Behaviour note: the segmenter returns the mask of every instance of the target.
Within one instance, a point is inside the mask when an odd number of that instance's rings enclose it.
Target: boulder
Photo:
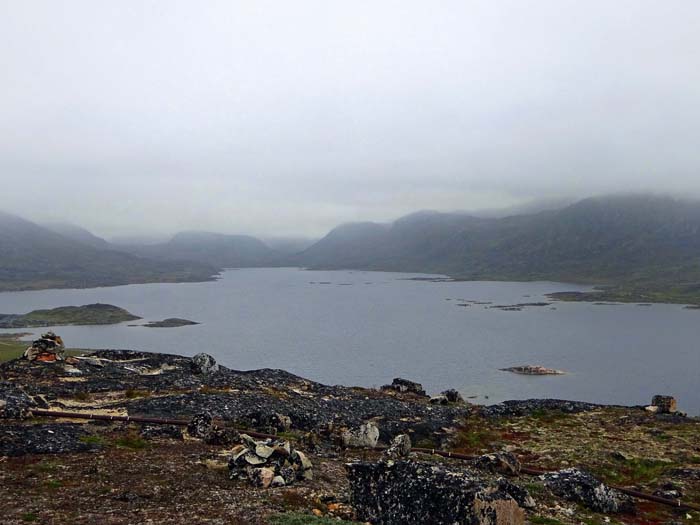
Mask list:
[[[353,463],[346,465],[350,486],[351,502],[360,521],[370,522],[374,525],[401,525],[409,523],[489,525],[520,525],[524,523],[524,513],[515,500],[498,485],[488,481],[467,470],[453,470],[430,463],[402,461],[382,462],[376,463]]]
[[[676,399],[672,396],[660,395],[656,395],[652,397],[651,407],[657,407],[656,413],[673,413],[677,412],[677,403]]]
[[[372,448],[376,447],[379,437],[379,428],[372,422],[363,423],[359,428],[344,431],[341,436],[343,446],[347,448]]]
[[[443,394],[439,394],[441,395],[434,396],[430,398],[429,402],[430,404],[443,405],[448,405],[449,403],[448,397]]]
[[[219,366],[216,361],[211,355],[204,353],[199,353],[192,358],[191,363],[191,368],[194,374],[208,374],[215,373],[219,371]]]
[[[190,436],[201,439],[206,438],[213,428],[213,416],[208,412],[202,412],[192,417],[187,427],[187,431]]]
[[[413,394],[422,397],[428,397],[421,384],[416,382],[401,378],[394,378],[390,385],[385,385],[380,388],[384,391],[393,391],[402,394]]]
[[[509,452],[500,452],[482,455],[473,462],[476,467],[480,469],[508,476],[518,476],[521,469],[521,464],[515,455]]]
[[[405,434],[400,434],[393,439],[389,447],[384,454],[389,458],[394,459],[405,458],[411,453],[412,444],[409,436]]]
[[[542,475],[541,478],[545,484],[554,494],[567,500],[581,504],[594,511],[604,513],[633,513],[635,509],[633,500],[624,494],[606,485],[587,472],[576,468],[572,468]]]
[[[453,389],[449,389],[442,392],[442,393],[447,399],[449,403],[463,403],[464,401],[461,395],[457,390]]]

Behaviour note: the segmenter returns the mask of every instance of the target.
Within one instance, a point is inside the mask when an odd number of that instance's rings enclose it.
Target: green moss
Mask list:
[[[529,521],[534,525],[565,525],[560,521],[553,518],[542,516],[532,516]]]
[[[328,525],[349,524],[358,523],[341,520],[335,518],[323,517],[317,517],[312,515],[293,512],[288,513],[278,514],[270,517],[270,525]]]
[[[122,448],[126,448],[134,450],[141,450],[146,449],[149,445],[147,441],[140,437],[136,435],[129,435],[121,438],[118,438],[114,441],[115,445]]]
[[[32,512],[29,512],[22,514],[21,519],[22,521],[27,522],[34,522],[38,520],[39,519],[38,515]]]
[[[100,436],[94,435],[91,435],[87,436],[82,436],[78,439],[82,442],[88,444],[100,445],[101,446],[105,444],[104,440],[105,439]]]

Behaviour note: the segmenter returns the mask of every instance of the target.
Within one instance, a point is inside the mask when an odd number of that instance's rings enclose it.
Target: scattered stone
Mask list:
[[[351,502],[360,521],[367,521],[377,525],[400,525],[411,523],[495,525],[500,524],[519,525],[524,523],[524,513],[515,500],[498,485],[489,482],[466,470],[451,470],[429,463],[401,461],[373,463],[352,463],[346,465],[350,484]]]
[[[496,453],[486,454],[479,457],[473,462],[474,466],[479,469],[501,474],[508,476],[517,476],[520,474],[521,464],[515,455],[509,452],[498,452]]]
[[[384,391],[393,391],[402,394],[413,394],[420,397],[428,397],[421,384],[416,382],[401,378],[394,378],[390,385],[385,385],[380,388]]]
[[[604,513],[632,513],[636,510],[633,500],[624,494],[607,486],[587,472],[575,468],[571,468],[552,473],[545,474],[540,477],[549,489],[556,495],[570,501],[579,503],[594,511]]]
[[[215,373],[219,371],[219,366],[214,358],[208,354],[204,353],[199,353],[193,357],[191,361],[191,365],[192,371],[196,374],[206,374]]]
[[[142,425],[139,435],[145,439],[152,439],[161,438],[183,440],[183,433],[181,427],[174,425]]]
[[[380,433],[378,427],[372,422],[363,423],[358,429],[348,430],[344,431],[341,436],[343,446],[347,448],[373,448],[377,445]]]
[[[393,439],[389,447],[385,452],[385,455],[389,458],[394,459],[405,458],[410,454],[412,446],[410,438],[407,434],[400,434]]]
[[[657,413],[664,414],[673,413],[677,412],[677,403],[676,399],[672,396],[660,395],[653,396],[651,406],[657,407]]]

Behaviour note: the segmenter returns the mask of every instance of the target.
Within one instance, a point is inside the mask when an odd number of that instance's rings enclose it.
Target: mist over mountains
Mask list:
[[[545,280],[660,289],[682,290],[684,295],[700,289],[700,203],[651,195],[626,195],[584,199],[573,204],[516,214],[490,212],[482,215],[423,211],[404,216],[389,224],[364,222],[340,225],[307,248],[308,241],[274,239],[276,249],[256,237],[206,232],[181,232],[165,242],[150,244],[111,244],[80,227],[69,225],[51,225],[51,230],[7,214],[0,215],[0,268],[3,289],[107,285],[143,282],[209,279],[224,267],[300,266],[317,269],[353,269],[437,273],[470,280]]]

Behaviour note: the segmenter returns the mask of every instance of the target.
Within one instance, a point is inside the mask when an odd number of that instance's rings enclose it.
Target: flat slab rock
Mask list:
[[[491,481],[469,470],[449,470],[431,463],[404,461],[383,461],[376,463],[363,462],[346,464],[351,494],[351,502],[360,521],[367,521],[375,525],[402,525],[410,523],[433,524],[508,525],[519,525],[524,523],[524,513],[514,497],[509,492],[508,487],[516,487],[508,482]],[[513,492],[520,496],[524,490],[518,487]]]

